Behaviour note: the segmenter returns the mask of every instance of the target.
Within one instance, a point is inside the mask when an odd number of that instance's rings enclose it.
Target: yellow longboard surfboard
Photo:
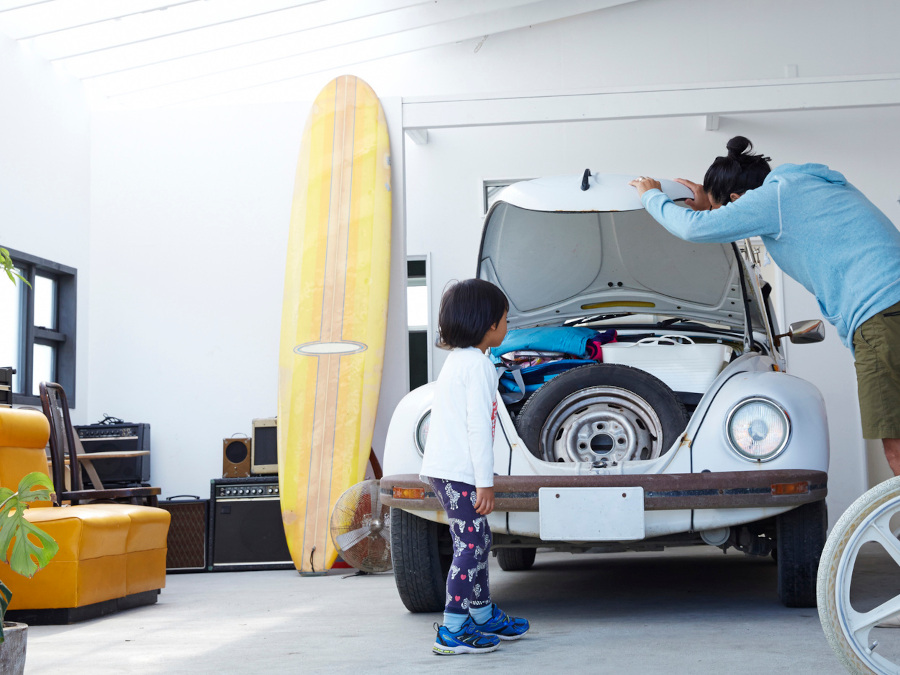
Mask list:
[[[386,330],[390,264],[391,212],[389,135],[381,106],[371,86],[354,76],[342,76],[326,85],[314,102],[303,135],[295,182],[286,269],[279,358],[278,427],[278,460],[282,515],[288,545],[295,565],[301,573],[322,573],[331,567],[337,555],[329,533],[330,515],[337,500],[348,487],[363,480],[370,450],[381,380]]]

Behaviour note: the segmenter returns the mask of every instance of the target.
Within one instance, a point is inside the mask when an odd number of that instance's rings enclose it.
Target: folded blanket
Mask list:
[[[576,356],[588,356],[587,351],[588,341],[606,336],[611,333],[611,337],[605,341],[615,340],[615,331],[606,331],[602,334],[593,329],[584,327],[546,326],[512,330],[508,332],[502,344],[498,347],[490,349],[492,360],[497,364],[500,360],[500,356],[509,352],[521,350],[530,350],[554,352],[559,352]]]

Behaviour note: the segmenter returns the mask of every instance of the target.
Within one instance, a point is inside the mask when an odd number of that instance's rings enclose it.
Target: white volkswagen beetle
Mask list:
[[[486,217],[476,275],[500,286],[509,298],[509,336],[494,356],[501,373],[499,417],[495,439],[495,511],[488,517],[500,566],[506,570],[526,570],[534,564],[536,548],[575,552],[639,551],[703,544],[777,558],[779,598],[788,606],[815,606],[816,567],[825,539],[829,443],[823,398],[813,384],[787,374],[781,339],[815,343],[824,337],[821,321],[797,322],[780,335],[756,263],[735,244],[689,243],[670,234],[648,215],[629,182],[634,176],[584,174],[520,182],[504,189]],[[410,392],[395,409],[386,440],[381,497],[391,508],[392,553],[397,587],[405,606],[414,613],[443,609],[445,580],[452,554],[446,518],[434,494],[418,477],[433,397],[433,383]],[[586,334],[618,337],[597,355],[562,353],[538,340],[520,342],[513,353],[504,353],[516,336]],[[663,180],[663,189],[676,201],[692,196],[684,186]]]

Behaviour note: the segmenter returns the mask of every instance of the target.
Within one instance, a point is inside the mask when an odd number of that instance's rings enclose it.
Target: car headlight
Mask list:
[[[790,421],[786,412],[778,405],[771,400],[759,397],[753,397],[742,401],[732,409],[728,416],[726,424],[726,434],[732,447],[739,456],[752,461],[769,461],[778,456],[785,449],[790,433]]]
[[[424,451],[430,423],[431,410],[429,409],[420,417],[416,425],[415,432],[415,443],[420,456],[424,456]]]

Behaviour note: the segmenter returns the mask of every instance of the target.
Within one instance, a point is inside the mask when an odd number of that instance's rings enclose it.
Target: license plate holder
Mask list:
[[[640,540],[645,537],[644,504],[644,491],[642,487],[593,487],[571,488],[539,488],[540,537],[546,541],[627,541]]]

